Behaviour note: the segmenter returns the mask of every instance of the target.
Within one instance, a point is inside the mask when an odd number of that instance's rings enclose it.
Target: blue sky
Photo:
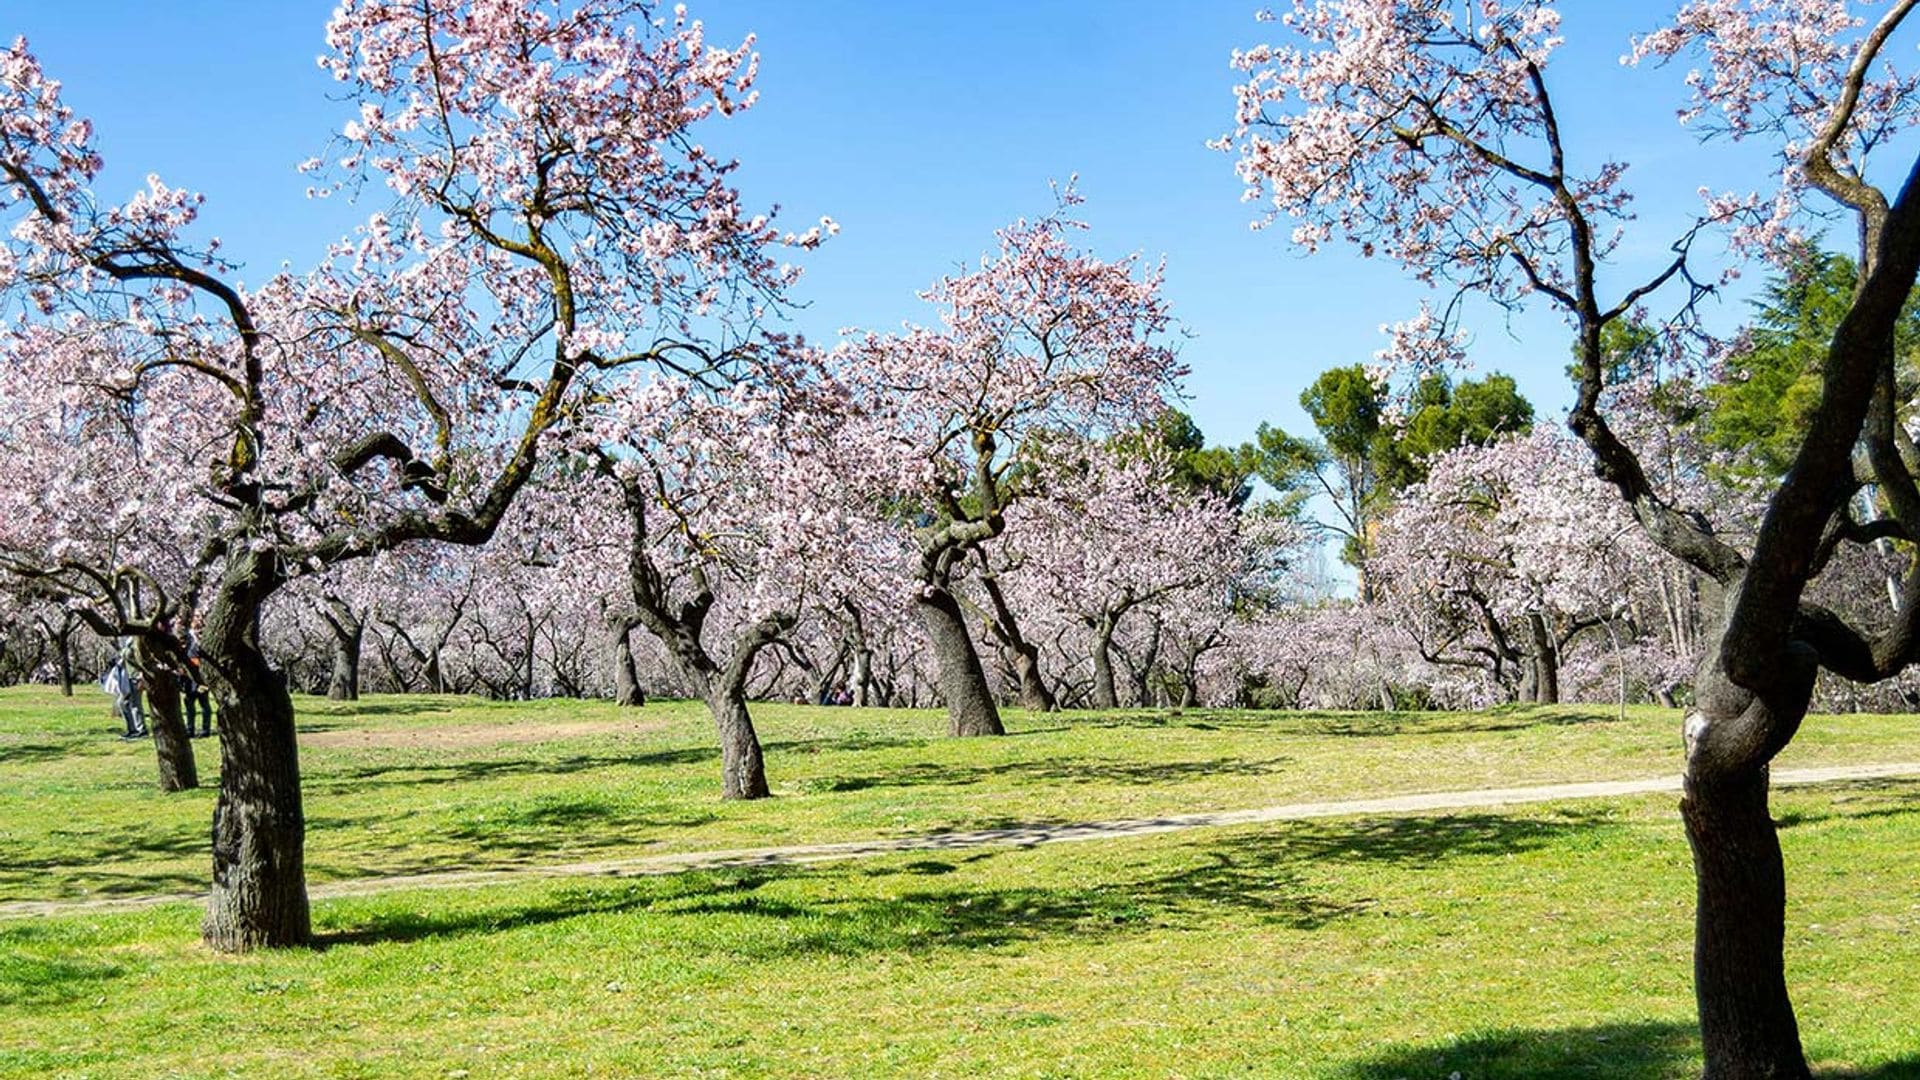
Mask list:
[[[707,142],[739,157],[750,204],[778,202],[797,227],[828,214],[844,231],[808,261],[798,324],[816,338],[848,325],[888,327],[925,313],[913,293],[988,247],[996,225],[1050,209],[1049,181],[1078,173],[1093,244],[1104,253],[1166,257],[1170,300],[1184,330],[1191,410],[1212,442],[1240,442],[1264,419],[1302,430],[1297,394],[1323,368],[1368,359],[1380,345],[1379,325],[1412,315],[1422,294],[1393,266],[1334,248],[1307,259],[1288,249],[1285,228],[1254,233],[1229,157],[1203,146],[1231,123],[1229,52],[1272,35],[1247,0],[917,3],[906,0],[690,0],[719,41],[757,30],[763,59],[760,104],[742,119],[717,126]],[[293,164],[324,149],[327,135],[350,114],[315,65],[329,0],[176,0],[163,4],[0,0],[0,34],[25,33],[77,108],[95,118],[108,169],[103,195],[129,194],[149,171],[208,195],[204,221],[257,280],[283,262],[303,267],[368,208],[307,201]],[[1622,69],[1629,34],[1657,25],[1673,0],[1570,0],[1564,26],[1569,42],[1551,71],[1578,154],[1630,161],[1646,230],[1623,249],[1622,275],[1652,264],[1695,203],[1695,188],[1763,185],[1763,161],[1744,151],[1700,146],[1673,121],[1683,71]],[[1565,335],[1551,316],[1504,320],[1484,311],[1474,322],[1476,369],[1511,371],[1546,414],[1566,406]],[[1739,319],[1744,307],[1730,299],[1721,317]]]

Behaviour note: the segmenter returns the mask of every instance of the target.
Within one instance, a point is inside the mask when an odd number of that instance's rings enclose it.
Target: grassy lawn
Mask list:
[[[1332,820],[1036,848],[917,853],[851,863],[628,880],[547,881],[325,901],[315,908],[322,950],[225,958],[198,947],[194,906],[0,922],[0,1075],[27,1077],[313,1076],[1302,1077],[1336,1080],[1685,1077],[1697,1069],[1689,984],[1690,876],[1671,796],[1423,817]],[[723,805],[704,716],[677,703],[628,712],[570,702],[508,705],[391,697],[343,709],[303,700],[311,859],[316,879],[624,853],[827,840],[984,825],[1246,807],[1302,799],[1657,774],[1675,769],[1676,716],[1658,711],[1545,710],[1379,717],[1205,713],[1014,718],[1008,740],[946,742],[938,714],[778,707],[759,710],[776,800]],[[1920,1080],[1920,781],[1884,781],[1779,792],[1793,897],[1788,958],[1809,1052],[1827,1077]],[[0,899],[80,897],[200,888],[211,792],[159,797],[148,747],[114,743],[98,695],[70,704],[35,690],[0,695]],[[1811,720],[1789,757],[1792,764],[1920,760],[1920,721],[1853,716]]]
[[[223,958],[194,945],[195,912],[185,904],[120,915],[0,923],[0,1075],[41,1076],[1273,1076],[1351,1080],[1686,1076],[1694,1066],[1688,982],[1688,871],[1667,798],[1433,818],[1323,822],[1140,840],[617,882],[550,883],[333,901],[317,909],[328,946],[318,952]],[[1920,782],[1783,793],[1796,891],[1790,959],[1810,1052],[1831,1077],[1920,1078],[1920,907],[1913,890],[1920,826]]]
[[[767,705],[756,710],[776,799],[757,804],[723,804],[711,726],[700,706],[672,701],[634,710],[581,702],[498,703],[427,697],[390,697],[348,705],[301,699],[310,879],[320,881],[453,868],[484,868],[635,854],[816,842],[1028,823],[1134,817],[1384,794],[1670,774],[1678,769],[1678,717],[1666,710],[1528,709],[1472,714],[1284,714],[1193,711],[1007,716],[1015,735],[999,740],[948,740],[940,713]],[[213,742],[198,742],[205,789],[164,799],[154,790],[151,746],[115,741],[103,696],[85,691],[71,702],[40,688],[0,690],[0,900],[74,899],[202,888],[218,752]],[[1811,719],[1782,762],[1791,765],[1920,760],[1920,719],[1855,716]]]

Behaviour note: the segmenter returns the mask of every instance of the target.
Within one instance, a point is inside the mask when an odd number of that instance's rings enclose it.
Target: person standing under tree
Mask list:
[[[201,718],[199,737],[210,737],[213,733],[213,713],[210,696],[202,670],[203,660],[196,630],[190,628],[187,637],[187,664],[182,676],[182,691],[184,703],[184,717],[189,737],[194,737],[194,718],[197,709]]]
[[[113,698],[114,711],[123,720],[126,730],[122,736],[122,740],[131,740],[148,735],[141,707],[139,678],[131,671],[123,652],[117,652],[101,680],[102,689]]]

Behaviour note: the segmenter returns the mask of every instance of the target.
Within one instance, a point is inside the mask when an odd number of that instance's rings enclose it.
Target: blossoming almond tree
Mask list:
[[[977,547],[1003,534],[1007,509],[1021,497],[1021,473],[1032,463],[1033,439],[1070,431],[1084,436],[1141,425],[1165,409],[1164,395],[1183,371],[1162,339],[1170,324],[1158,271],[1140,272],[1137,258],[1106,262],[1071,246],[1070,236],[1085,226],[1064,216],[1080,199],[1068,188],[1053,216],[1013,224],[999,232],[999,247],[977,270],[940,280],[922,297],[939,308],[940,327],[909,326],[899,333],[858,337],[839,350],[850,383],[876,396],[875,409],[893,417],[905,497],[921,509],[919,585],[913,600],[934,650],[954,736],[1004,734],[998,711],[954,587]]]
[[[1009,510],[1008,544],[1019,551],[1019,571],[1038,601],[1058,608],[1089,631],[1093,707],[1107,709],[1118,707],[1113,661],[1115,636],[1130,612],[1188,592],[1227,592],[1241,567],[1239,516],[1225,499],[1210,492],[1181,491],[1171,480],[1171,464],[1162,453],[1124,453],[1112,446],[1085,444],[1076,448],[1073,462],[1054,465],[1045,497],[1028,500]]]
[[[721,746],[724,798],[751,799],[769,795],[762,753],[747,705],[747,681],[762,650],[790,637],[802,621],[895,598],[905,592],[907,547],[903,531],[872,512],[866,486],[851,481],[881,452],[843,410],[851,396],[825,382],[800,386],[740,385],[712,394],[675,377],[627,382],[592,407],[571,435],[591,469],[549,481],[558,492],[578,491],[570,501],[584,542],[622,537],[622,583],[637,622],[660,640],[685,683],[709,705]]]
[[[222,764],[205,939],[223,951],[300,944],[311,938],[303,865],[304,821],[290,697],[258,645],[259,610],[289,579],[412,541],[485,542],[534,470],[543,438],[597,373],[639,363],[707,365],[703,353],[680,347],[691,318],[752,317],[791,277],[769,249],[819,237],[783,237],[765,217],[744,213],[729,180],[733,165],[708,155],[692,137],[702,120],[750,104],[756,61],[749,46],[711,47],[697,22],[647,22],[648,7],[619,0],[349,0],[335,11],[324,61],[358,109],[342,132],[331,190],[375,180],[392,200],[313,272],[241,286],[212,243],[191,241],[202,200],[158,181],[119,207],[91,194],[101,164],[90,123],[72,113],[23,41],[0,57],[0,208],[13,222],[0,266],[0,296],[25,322],[6,342],[7,437],[29,438],[27,427],[119,416],[129,433],[89,470],[128,468],[130,515],[181,524],[171,555],[190,565],[179,593],[137,614],[116,600],[126,579],[158,576],[87,538],[101,502],[55,500],[37,531],[0,535],[11,569],[73,603],[99,632],[139,637],[178,654],[181,626],[160,621],[192,608],[222,714]],[[45,452],[36,465],[52,477],[90,445]]]
[[[1504,699],[1550,704],[1561,700],[1561,660],[1584,634],[1619,631],[1626,619],[1635,579],[1657,573],[1653,551],[1618,498],[1583,466],[1584,450],[1565,433],[1542,427],[1480,446],[1467,445],[1434,457],[1427,479],[1408,487],[1382,521],[1374,544],[1380,597],[1430,663],[1484,670]]]
[[[1908,565],[1898,615],[1884,633],[1866,633],[1806,596],[1838,547],[1884,537],[1920,540],[1920,490],[1894,379],[1894,327],[1920,264],[1920,159],[1905,166],[1900,187],[1885,191],[1869,163],[1875,149],[1894,153],[1920,107],[1913,79],[1893,65],[1892,41],[1909,24],[1916,0],[1870,8],[1841,0],[1694,0],[1636,49],[1643,58],[1703,51],[1710,67],[1690,80],[1697,95],[1687,114],[1739,138],[1763,138],[1779,149],[1781,168],[1769,194],[1709,197],[1700,219],[1731,224],[1736,243],[1775,253],[1785,247],[1804,201],[1817,195],[1859,223],[1859,279],[1821,367],[1821,398],[1788,472],[1768,499],[1758,532],[1743,550],[1662,493],[1603,407],[1609,368],[1602,333],[1667,292],[1691,286],[1679,309],[1698,297],[1690,233],[1679,237],[1666,267],[1621,286],[1602,273],[1628,220],[1623,163],[1593,162],[1565,129],[1548,63],[1558,43],[1558,12],[1549,0],[1297,0],[1283,21],[1293,44],[1261,46],[1235,55],[1248,80],[1239,88],[1238,129],[1222,143],[1238,149],[1249,196],[1299,220],[1294,239],[1310,248],[1335,237],[1402,262],[1422,279],[1505,302],[1549,302],[1572,326],[1580,389],[1569,423],[1650,539],[1716,585],[1721,607],[1686,723],[1684,816],[1698,881],[1695,980],[1708,1078],[1808,1076],[1783,972],[1785,874],[1768,802],[1768,764],[1796,733],[1820,670],[1871,683],[1896,676],[1920,650],[1920,570]],[[1872,482],[1892,511],[1883,521],[1855,518],[1856,493]]]

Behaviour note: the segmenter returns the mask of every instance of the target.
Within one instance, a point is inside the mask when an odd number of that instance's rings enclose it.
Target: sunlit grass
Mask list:
[[[1483,713],[1349,714],[1136,711],[1007,716],[1014,735],[1004,739],[948,740],[939,712],[757,706],[775,800],[743,804],[718,799],[718,755],[705,711],[695,703],[667,702],[627,711],[599,702],[498,703],[459,698],[381,697],[350,705],[300,699],[310,876],[316,882],[375,875],[914,834],[943,830],[1245,808],[1296,801],[1571,780],[1656,776],[1677,771],[1677,715],[1665,710],[1513,709]],[[79,898],[193,890],[203,885],[218,753],[214,741],[196,742],[205,789],[164,798],[155,791],[151,747],[116,741],[100,694],[65,700],[42,688],[0,691],[0,901]],[[1920,720],[1852,715],[1811,720],[1783,764],[1920,760]]]
[[[1669,798],[1648,798],[1425,818],[1317,822],[1130,841],[908,856],[806,869],[738,871],[625,881],[552,882],[322,902],[316,913],[326,946],[318,951],[220,958],[196,945],[190,904],[110,916],[0,923],[0,1073],[23,1076],[890,1076],[1262,1076],[1386,1080],[1401,1078],[1682,1077],[1696,1069],[1688,983],[1689,877]],[[1789,956],[1810,1051],[1831,1076],[1920,1077],[1920,908],[1911,889],[1920,834],[1920,783],[1884,783],[1782,793],[1796,886]]]
[[[569,879],[319,901],[323,949],[232,958],[201,948],[194,904],[0,922],[0,1075],[25,1077],[374,1076],[1243,1076],[1383,1080],[1691,1076],[1697,1069],[1689,984],[1690,872],[1670,795],[1406,818],[1331,820],[1036,848],[925,852],[807,868],[712,872],[633,880]],[[1412,791],[1657,775],[1677,769],[1674,713],[1573,708],[1390,716],[1205,712],[1010,717],[1013,738],[948,741],[939,713],[767,706],[758,710],[777,798],[752,805],[722,802],[706,716],[695,706],[379,698],[351,707],[301,700],[312,875],[321,881],[418,869],[546,864],[570,859],[895,835],[1005,823],[1128,817]],[[1785,790],[1776,796],[1793,888],[1789,958],[1809,1050],[1830,1076],[1920,1080],[1920,780]],[[0,901],[133,895],[203,888],[212,791],[160,796],[148,746],[116,742],[101,700],[14,689],[0,697]],[[1810,720],[1787,764],[1920,760],[1920,725],[1911,718],[1847,717]],[[197,742],[210,783],[216,754]]]

